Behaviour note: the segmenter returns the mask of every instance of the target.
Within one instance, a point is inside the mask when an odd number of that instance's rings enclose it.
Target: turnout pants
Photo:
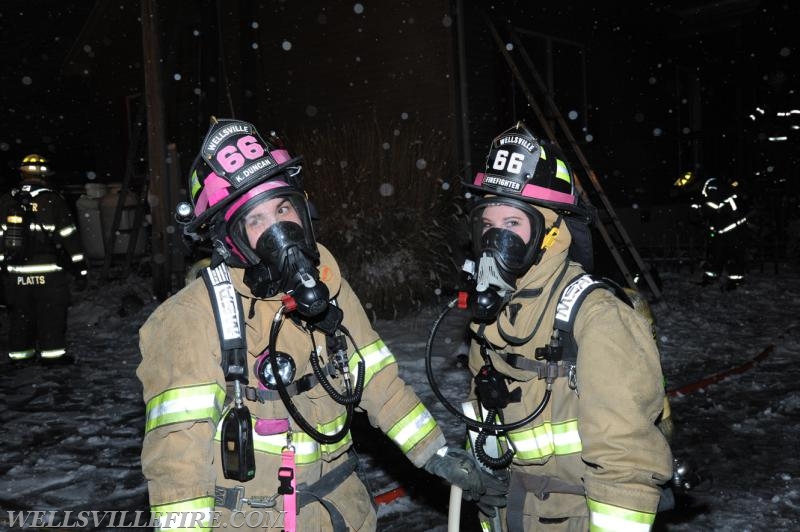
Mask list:
[[[59,358],[66,353],[66,334],[67,312],[70,297],[68,275],[64,270],[42,274],[29,274],[7,273],[3,280],[9,319],[9,334],[8,345],[9,357],[13,359],[22,359],[33,358],[37,353],[43,358]]]

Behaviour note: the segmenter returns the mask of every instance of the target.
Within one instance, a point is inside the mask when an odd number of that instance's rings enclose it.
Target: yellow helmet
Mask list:
[[[691,171],[687,171],[674,182],[673,185],[678,188],[683,188],[687,187],[695,182],[696,178],[695,179],[695,174]]]
[[[34,176],[43,177],[51,174],[50,168],[47,159],[40,155],[36,154],[29,154],[23,158],[19,169],[25,176]]]

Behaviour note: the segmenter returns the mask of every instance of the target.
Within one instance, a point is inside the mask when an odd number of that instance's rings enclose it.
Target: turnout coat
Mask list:
[[[221,352],[211,300],[203,280],[199,278],[159,306],[140,330],[141,362],[136,372],[142,383],[147,416],[141,466],[148,483],[151,508],[154,513],[198,511],[207,517],[203,524],[210,527],[212,516],[223,522],[231,517],[231,509],[222,507],[214,489],[243,486],[245,498],[274,496],[279,485],[278,476],[282,450],[287,444],[287,434],[254,435],[256,478],[247,482],[224,479],[221,468],[219,422],[232,401],[221,368]],[[359,407],[367,412],[370,423],[385,432],[417,467],[421,467],[445,442],[444,436],[426,407],[398,374],[398,367],[391,352],[373,329],[355,293],[341,276],[337,263],[326,247],[319,246],[321,255],[320,276],[344,314],[343,325],[349,330],[366,364],[364,393]],[[349,432],[341,442],[322,445],[303,432],[289,415],[281,399],[259,401],[244,399],[254,420],[289,419],[291,442],[296,451],[296,485],[312,485],[348,459],[348,451],[353,443]],[[242,280],[244,269],[229,268],[233,284],[243,299],[251,387],[257,383],[252,365],[268,345],[270,324],[281,305],[280,297],[256,299]],[[324,497],[343,517],[348,527],[354,530],[375,530],[376,518],[371,496],[355,471]],[[333,434],[340,429],[345,418],[345,407],[333,401],[318,382],[313,388],[292,398],[297,409],[320,433]],[[313,372],[308,356],[313,348],[325,350],[325,335],[315,331],[313,344],[307,331],[286,318],[277,339],[277,350],[291,355],[296,365],[296,378]],[[331,530],[330,513],[318,502],[301,507],[297,519],[298,530]],[[351,373],[359,359],[348,340]],[[266,523],[254,518],[249,521],[262,531]],[[277,497],[275,512],[283,509],[283,497]],[[242,512],[252,511],[245,503]]]
[[[593,530],[648,530],[653,521],[662,490],[657,486],[671,478],[672,462],[670,449],[656,423],[664,404],[664,388],[659,356],[648,321],[606,289],[591,291],[580,307],[574,326],[574,337],[578,346],[576,369],[572,383],[567,375],[555,379],[550,400],[542,413],[530,423],[507,434],[516,450],[511,469],[511,487],[506,515],[508,529],[539,530],[546,522],[549,530],[586,530],[590,522]],[[571,237],[563,223],[556,241],[544,254],[542,260],[517,281],[515,294],[498,318],[482,331],[490,346],[488,352],[495,369],[518,380],[509,384],[509,389],[522,388],[522,400],[503,409],[504,423],[512,423],[533,413],[545,395],[545,382],[531,371],[507,364],[507,354],[515,354],[534,361],[535,350],[550,343],[559,296],[569,282],[584,273],[580,265],[567,259]],[[472,342],[469,365],[474,375],[484,364],[477,341]],[[548,228],[553,224],[555,212],[542,208]],[[472,323],[472,332],[479,332],[480,325]],[[507,441],[501,438],[499,443],[507,449]]]

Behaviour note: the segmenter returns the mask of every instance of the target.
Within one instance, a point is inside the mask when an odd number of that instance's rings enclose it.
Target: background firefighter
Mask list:
[[[504,530],[647,530],[652,526],[661,496],[661,485],[669,481],[673,467],[669,446],[656,424],[664,406],[664,389],[658,351],[648,322],[637,312],[608,289],[591,290],[579,306],[572,331],[576,352],[575,364],[560,357],[568,351],[566,338],[556,338],[553,324],[565,287],[585,277],[585,270],[568,256],[573,237],[588,219],[576,195],[572,170],[556,147],[538,141],[521,122],[493,140],[485,168],[468,187],[475,197],[471,212],[472,238],[477,265],[475,292],[469,303],[473,314],[469,367],[476,379],[476,392],[485,412],[495,410],[502,424],[522,420],[541,407],[541,413],[526,425],[505,431],[499,439],[501,457],[508,457],[508,466],[493,464],[493,468],[510,471],[510,492],[500,525]],[[509,393],[492,395],[499,388],[488,383],[492,375],[506,383]],[[480,516],[487,530],[492,526],[487,516]]]
[[[747,200],[738,181],[727,181],[716,178],[699,179],[695,173],[686,171],[674,184],[677,190],[690,195],[691,219],[703,225],[706,241],[706,259],[702,265],[702,284],[717,284],[724,290],[736,289],[745,279],[747,265],[748,233],[748,218],[751,214],[747,209]]]
[[[52,174],[47,160],[40,155],[33,154],[25,156],[19,168],[22,179],[20,185],[0,198],[0,268],[3,272],[3,284],[10,322],[8,356],[15,361],[33,359],[38,355],[42,360],[53,361],[71,360],[67,354],[66,336],[67,312],[70,300],[70,272],[76,277],[76,287],[81,290],[86,284],[87,265],[72,214],[65,200],[45,179]]]
[[[315,240],[306,195],[302,186],[302,157],[291,157],[274,133],[266,142],[249,122],[215,118],[190,171],[191,210],[185,229],[187,234],[211,240],[214,250],[210,269],[160,306],[139,331],[142,360],[136,372],[143,385],[147,421],[141,460],[153,513],[202,511],[204,528],[211,527],[211,511],[220,512],[223,523],[237,510],[254,515],[267,509],[287,512],[281,525],[286,530],[375,530],[376,515],[370,494],[361,480],[348,425],[355,399],[372,424],[385,432],[413,463],[465,489],[465,498],[478,500],[487,493],[482,473],[465,451],[447,447],[441,429],[411,388],[400,378],[394,356],[372,328],[361,305],[330,252]],[[239,367],[221,341],[236,323],[215,323],[216,308],[206,282],[213,276],[229,276],[232,300],[240,301],[246,351]]]

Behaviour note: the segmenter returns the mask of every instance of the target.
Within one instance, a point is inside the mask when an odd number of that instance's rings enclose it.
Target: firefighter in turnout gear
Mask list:
[[[473,396],[477,418],[489,426],[488,435],[479,427],[470,427],[471,445],[482,464],[502,477],[510,475],[507,506],[499,512],[500,519],[481,515],[484,530],[648,530],[652,527],[664,485],[672,476],[671,448],[656,424],[664,407],[663,377],[658,352],[649,323],[624,300],[619,287],[592,277],[568,255],[573,236],[584,230],[589,217],[578,198],[570,165],[555,146],[541,142],[520,122],[493,140],[484,170],[466,185],[475,200],[470,212],[475,263],[472,273],[477,285],[470,297],[472,341],[468,364],[474,377]]]
[[[465,451],[447,446],[439,426],[412,389],[400,377],[394,356],[372,327],[356,295],[343,277],[332,254],[315,240],[307,200],[302,184],[302,158],[290,156],[274,133],[263,139],[252,124],[238,120],[214,118],[189,175],[190,202],[178,207],[187,235],[211,241],[214,251],[210,266],[194,281],[162,304],[140,329],[141,362],[137,370],[146,404],[146,426],[142,452],[142,470],[148,481],[151,510],[165,529],[170,527],[169,513],[199,512],[202,530],[223,523],[243,524],[242,529],[263,529],[270,523],[285,530],[375,530],[377,520],[372,498],[362,481],[349,427],[356,406],[403,451],[411,462],[463,488],[467,499],[486,497],[485,475]]]
[[[722,289],[731,290],[739,286],[744,280],[746,265],[745,255],[746,245],[745,233],[747,229],[748,214],[743,209],[744,200],[736,181],[729,183],[716,178],[710,178],[705,181],[700,192],[699,205],[706,227],[708,247],[708,261],[703,273],[705,283],[721,282]],[[697,208],[694,203],[692,208]]]
[[[705,232],[706,244],[706,259],[702,265],[703,285],[717,284],[724,290],[736,289],[744,280],[746,271],[747,225],[749,214],[745,207],[746,200],[738,181],[727,182],[717,178],[701,179],[692,171],[683,174],[673,185],[679,191],[684,191],[691,196],[690,217],[696,223],[702,224]]]
[[[87,265],[72,214],[65,200],[46,180],[51,173],[47,159],[32,153],[24,158],[19,169],[22,177],[21,184],[0,198],[0,268],[3,272],[3,284],[10,318],[8,356],[14,360],[34,359],[37,355],[43,360],[67,360],[66,340],[67,312],[70,299],[70,273],[83,285],[87,272]]]

